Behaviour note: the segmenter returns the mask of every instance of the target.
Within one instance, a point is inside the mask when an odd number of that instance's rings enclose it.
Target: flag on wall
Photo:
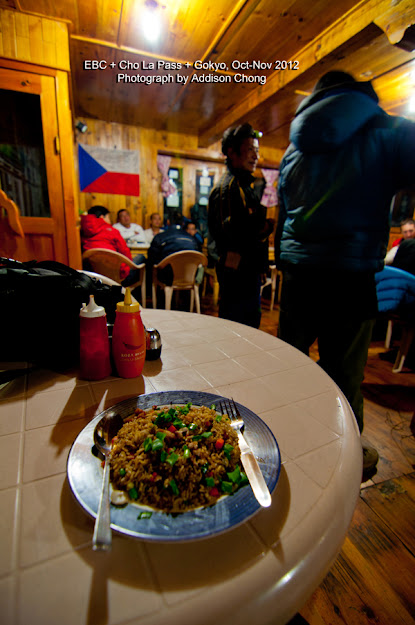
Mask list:
[[[109,149],[96,146],[82,145],[78,144],[78,153],[80,188],[82,192],[89,192],[126,195],[139,196],[139,157],[137,151],[127,150]]]

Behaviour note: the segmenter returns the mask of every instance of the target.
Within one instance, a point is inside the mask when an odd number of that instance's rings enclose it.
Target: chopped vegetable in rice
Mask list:
[[[115,437],[110,457],[112,485],[114,489],[126,492],[130,500],[166,512],[181,512],[215,504],[220,496],[233,493],[249,482],[241,467],[237,434],[230,424],[229,418],[225,415],[218,415],[214,407],[194,406],[190,403],[184,406],[154,407],[147,411],[137,409],[134,414],[126,418],[123,426]]]

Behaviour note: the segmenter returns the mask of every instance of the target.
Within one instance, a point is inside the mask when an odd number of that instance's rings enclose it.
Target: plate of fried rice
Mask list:
[[[231,426],[228,416],[219,412],[219,402],[224,398],[213,394],[191,391],[169,391],[138,396],[123,401],[104,411],[92,420],[78,435],[69,453],[67,469],[69,483],[76,500],[92,517],[96,517],[101,489],[103,472],[102,461],[94,445],[93,434],[97,424],[108,412],[117,411],[125,423],[113,439],[110,459],[111,527],[117,532],[145,540],[166,542],[194,540],[218,534],[233,528],[251,518],[261,507],[254,496],[241,464],[237,433]],[[270,429],[257,415],[242,405],[236,404],[245,423],[244,436],[254,453],[272,495],[278,481],[281,463],[278,445]]]

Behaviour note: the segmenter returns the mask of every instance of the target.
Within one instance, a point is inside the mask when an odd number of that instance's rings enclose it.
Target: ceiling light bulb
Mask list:
[[[415,113],[415,95],[414,95],[410,98],[409,103],[409,110],[411,113]]]
[[[161,32],[161,25],[159,13],[156,8],[150,7],[146,7],[143,12],[141,25],[143,33],[146,39],[150,42],[154,43],[159,39]]]

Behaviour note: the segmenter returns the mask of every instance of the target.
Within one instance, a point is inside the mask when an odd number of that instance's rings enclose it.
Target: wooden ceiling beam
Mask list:
[[[175,158],[214,163],[224,165],[225,163],[225,157],[221,153],[217,156],[212,156],[211,152],[199,150],[191,150],[189,149],[185,150],[175,148],[157,147],[157,153],[159,154],[171,156]],[[260,158],[258,161],[258,168],[269,168],[274,169],[278,167],[280,164],[273,160]]]
[[[391,6],[390,0],[363,0],[300,50],[295,56],[287,60],[298,61],[299,70],[293,70],[277,71],[262,85],[249,94],[246,98],[232,108],[214,124],[203,130],[199,136],[199,147],[206,147],[218,140],[222,135],[225,129],[236,123],[270,98],[275,96],[281,89],[320,61],[373,22],[377,24],[385,33],[390,35],[395,43],[403,37],[406,29],[415,22],[415,5],[412,0],[399,0]]]
[[[415,23],[415,5],[413,0],[402,0],[396,4],[392,3],[388,10],[382,13],[372,21],[381,28],[385,33],[390,43],[395,44],[399,43],[404,36],[406,30]]]
[[[212,41],[208,46],[200,60],[204,62],[214,50],[215,48],[226,34],[229,29],[243,10],[247,4],[247,0],[239,0],[230,14],[224,22]],[[177,103],[183,96],[191,82],[191,76],[195,74],[195,70],[193,70],[186,85],[182,86],[174,99],[170,104],[170,111],[175,107]],[[254,11],[260,0],[254,0],[251,4]]]
[[[153,53],[146,50],[142,50],[126,46],[120,45],[116,43],[94,38],[71,34],[70,39],[97,46],[102,46],[114,50],[146,58],[168,61],[174,63],[182,63],[183,65],[188,61],[175,57],[170,57],[157,53]]]

